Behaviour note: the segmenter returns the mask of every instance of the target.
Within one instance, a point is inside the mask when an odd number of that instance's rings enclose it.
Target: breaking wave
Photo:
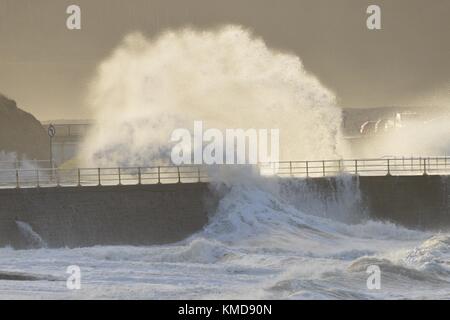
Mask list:
[[[344,146],[341,131],[341,109],[337,107],[335,95],[322,85],[318,79],[305,70],[299,57],[269,48],[263,40],[241,26],[229,25],[221,28],[201,31],[189,28],[169,31],[151,40],[138,33],[129,35],[100,66],[90,89],[89,101],[97,126],[86,138],[80,152],[81,159],[87,164],[103,166],[145,165],[170,161],[171,133],[178,128],[192,129],[194,121],[203,120],[205,128],[216,128],[220,130],[237,128],[248,129],[280,129],[280,158],[287,159],[334,158],[343,154]]]

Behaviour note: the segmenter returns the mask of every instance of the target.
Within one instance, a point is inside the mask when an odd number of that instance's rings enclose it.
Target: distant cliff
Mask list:
[[[16,102],[0,94],[0,152],[3,151],[7,153],[12,152],[16,153],[20,158],[25,157],[28,159],[48,159],[49,155],[49,144],[48,137],[40,122],[32,115],[18,108]]]

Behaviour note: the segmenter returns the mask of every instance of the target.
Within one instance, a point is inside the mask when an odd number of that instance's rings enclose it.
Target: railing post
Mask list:
[[[293,176],[292,171],[292,161],[290,161],[289,164],[289,168],[290,176],[292,177]]]
[[[177,166],[178,179],[178,183],[181,183],[181,179],[180,168],[181,167]]]
[[[325,177],[326,176],[325,161],[322,161],[322,166],[323,176]]]
[[[19,171],[20,170],[16,169],[16,188],[20,188],[19,177]]]
[[[98,170],[98,186],[101,186],[101,168],[96,169]]]
[[[355,175],[358,175],[358,160],[355,160]]]
[[[387,175],[390,176],[391,175],[390,170],[390,159],[387,159]]]
[[[119,185],[123,185],[121,183],[121,169],[119,166],[118,171],[118,175]]]
[[[200,171],[200,167],[197,167],[198,178],[198,182],[201,182]]]
[[[55,171],[56,175],[56,186],[59,187],[60,187],[59,171],[59,169],[56,169]]]
[[[161,182],[161,170],[159,165],[158,167],[158,184],[162,183]]]
[[[77,172],[78,180],[78,184],[76,185],[81,186],[81,170],[82,169],[78,168]]]
[[[426,158],[422,159],[424,160],[423,175],[427,175],[426,159]]]
[[[38,189],[40,186],[39,171],[40,170],[36,169],[36,185]]]
[[[309,163],[310,162],[306,161],[306,176],[308,179],[309,175]]]
[[[142,184],[141,171],[141,167],[138,167],[138,184],[140,185]]]

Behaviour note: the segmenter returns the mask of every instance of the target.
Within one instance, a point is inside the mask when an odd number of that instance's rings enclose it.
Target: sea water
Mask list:
[[[390,223],[378,222],[366,219],[356,223],[341,218],[325,217],[301,211],[283,196],[263,185],[248,183],[234,183],[222,198],[216,211],[202,230],[179,243],[144,247],[122,246],[98,246],[86,248],[76,248],[15,250],[11,248],[0,248],[0,272],[12,271],[41,276],[36,281],[20,281],[0,280],[0,298],[5,299],[257,299],[401,299],[405,298],[450,299],[450,234],[409,230]],[[81,271],[81,289],[69,290],[66,283],[68,277],[67,266],[78,265]],[[380,269],[381,289],[367,289],[367,267],[377,265]]]

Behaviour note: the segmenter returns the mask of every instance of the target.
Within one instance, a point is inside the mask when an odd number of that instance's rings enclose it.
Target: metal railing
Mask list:
[[[275,174],[282,177],[288,176],[295,177],[320,177],[335,176],[341,174],[348,174],[374,176],[381,175],[417,175],[450,174],[450,157],[413,157],[366,159],[347,159],[327,160],[305,161],[286,161],[270,163],[263,163],[259,165],[261,174],[266,175]]]
[[[17,187],[15,188],[46,187],[91,186],[126,185],[168,183],[187,183],[202,182],[206,181],[208,177],[205,167],[195,166],[159,166],[157,167],[138,167],[116,168],[90,168],[68,169],[48,169],[44,168],[28,169],[0,169],[0,187],[6,188]]]
[[[143,184],[186,183],[205,182],[209,180],[208,171],[212,166],[188,165],[178,166],[132,167],[116,168],[81,168],[77,169],[21,168],[0,169],[0,188],[23,188],[44,187],[129,185]],[[285,161],[269,163],[262,163],[258,164],[259,175],[275,175],[281,177],[296,177],[307,178],[336,176],[342,174],[364,175],[369,176],[392,175],[417,175],[450,174],[450,157],[438,157],[412,158],[355,159],[350,159],[302,161]]]

